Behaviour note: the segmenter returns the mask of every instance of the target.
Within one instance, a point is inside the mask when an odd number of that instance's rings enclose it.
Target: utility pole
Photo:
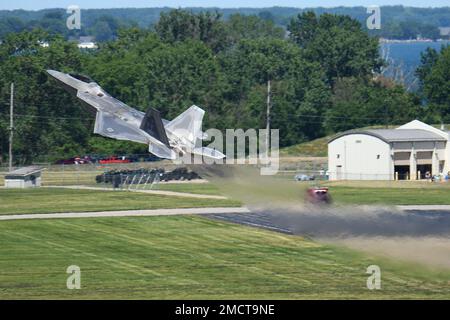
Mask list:
[[[387,130],[389,127],[389,110],[387,101],[386,99],[384,100],[385,104],[385,126]]]
[[[266,154],[267,160],[269,157],[269,153],[270,133],[270,125],[271,117],[270,119],[271,105],[271,80],[269,79],[267,83],[267,107],[266,126],[266,137],[265,141],[266,147]]]
[[[13,143],[13,137],[14,125],[13,120],[14,100],[14,83],[11,83],[11,87],[10,104],[10,127],[9,146],[9,169],[10,173],[12,171],[13,157],[12,151]]]

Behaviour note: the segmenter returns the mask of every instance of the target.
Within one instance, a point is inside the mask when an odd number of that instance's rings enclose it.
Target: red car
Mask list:
[[[125,158],[126,157],[121,157],[111,156],[111,157],[99,160],[99,163],[102,164],[113,164],[124,163],[128,163],[132,162],[130,160]]]
[[[332,202],[331,197],[329,193],[329,189],[326,187],[315,187],[311,188],[308,188],[306,192],[305,200],[307,203],[314,204],[329,204]]]
[[[84,157],[74,157],[72,158],[59,160],[54,163],[57,164],[62,164],[66,165],[79,164],[88,164],[92,163],[92,159],[86,156]]]

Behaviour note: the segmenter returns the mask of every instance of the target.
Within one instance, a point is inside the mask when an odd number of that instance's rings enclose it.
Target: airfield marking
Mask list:
[[[130,217],[153,216],[185,215],[217,214],[234,213],[250,213],[249,209],[242,207],[217,207],[215,208],[195,208],[173,209],[164,209],[142,210],[113,211],[93,212],[65,213],[32,214],[2,215],[0,217],[0,221],[5,220],[14,220],[37,219],[49,219],[72,218],[87,218],[110,217]]]
[[[47,188],[58,188],[75,189],[90,190],[113,191],[136,192],[140,193],[144,193],[158,195],[172,196],[183,197],[203,199],[210,199],[225,200],[229,198],[225,197],[226,196],[198,194],[181,192],[170,191],[160,190],[124,190],[109,188],[94,187],[82,186],[44,186]]]

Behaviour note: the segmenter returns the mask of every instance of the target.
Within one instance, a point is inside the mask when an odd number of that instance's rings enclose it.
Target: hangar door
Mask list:
[[[417,172],[418,178],[423,179],[427,178],[426,177],[426,172],[432,173],[432,158],[433,152],[431,151],[420,151],[422,152],[417,152],[416,156],[417,162]]]
[[[395,152],[394,155],[394,171],[397,175],[398,176],[398,180],[407,180],[409,179],[410,169],[410,158],[411,152]]]

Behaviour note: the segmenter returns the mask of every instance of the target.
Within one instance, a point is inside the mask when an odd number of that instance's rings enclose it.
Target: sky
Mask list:
[[[269,7],[273,6],[296,7],[300,8],[321,6],[325,7],[348,6],[390,5],[395,5],[400,4],[405,6],[424,7],[437,7],[450,6],[450,0],[226,0],[228,1],[220,0],[59,0],[13,0],[0,0],[0,10],[11,10],[15,9],[36,10],[47,8],[66,8],[70,5],[78,5],[81,9],[98,8],[113,8],[136,7],[217,7],[225,8],[248,7]]]

